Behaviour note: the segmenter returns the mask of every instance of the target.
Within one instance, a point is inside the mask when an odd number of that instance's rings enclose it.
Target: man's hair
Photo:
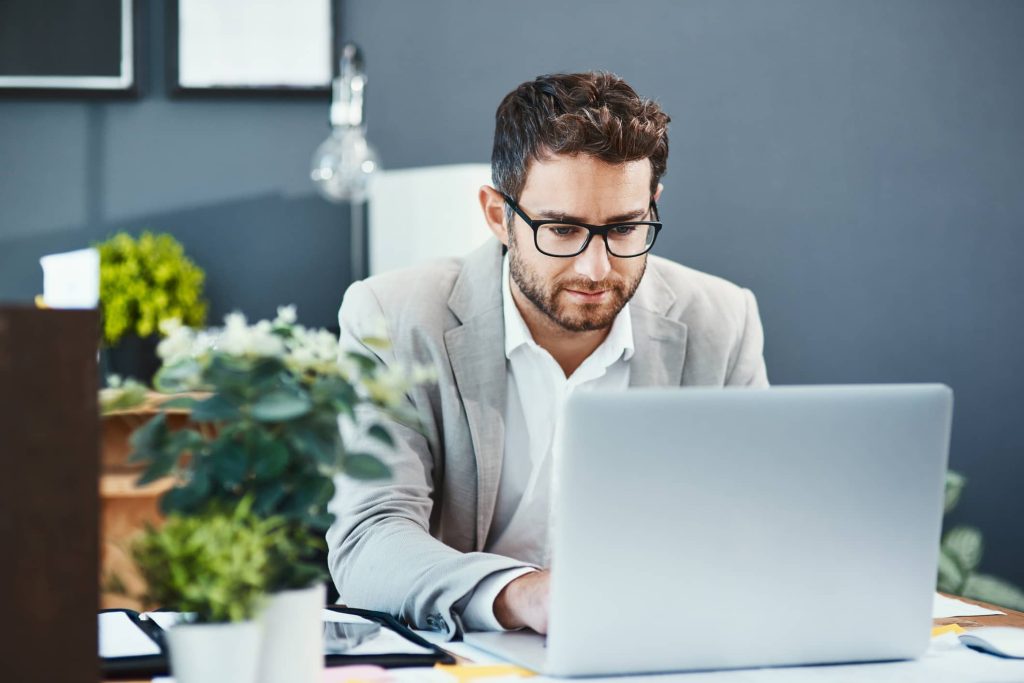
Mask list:
[[[667,166],[669,117],[655,101],[639,97],[631,86],[614,74],[602,72],[545,75],[524,83],[505,96],[497,110],[492,159],[492,180],[496,189],[517,200],[525,184],[530,163],[552,154],[589,155],[609,163],[618,164],[647,158],[651,165],[651,191],[653,195]]]

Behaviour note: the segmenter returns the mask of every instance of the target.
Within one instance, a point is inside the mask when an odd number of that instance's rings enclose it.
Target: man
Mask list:
[[[348,288],[339,314],[343,347],[377,354],[384,363],[428,364],[437,369],[438,383],[413,390],[408,400],[425,422],[419,429],[390,423],[397,447],[382,455],[394,471],[390,480],[361,484],[340,477],[332,509],[338,520],[328,533],[330,569],[344,603],[394,613],[417,627],[444,630],[453,638],[464,629],[547,629],[551,447],[560,408],[569,392],[645,386],[766,386],[762,328],[753,294],[730,283],[648,254],[661,227],[657,206],[668,156],[667,115],[613,74],[584,73],[538,77],[509,93],[498,107],[492,161],[493,186],[480,188],[479,198],[485,220],[496,240],[466,257],[370,278]],[[384,352],[360,345],[359,332],[383,318],[393,346]]]

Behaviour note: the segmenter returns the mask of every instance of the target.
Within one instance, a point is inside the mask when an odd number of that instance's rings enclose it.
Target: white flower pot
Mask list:
[[[263,628],[263,643],[258,680],[262,683],[318,683],[321,679],[324,666],[323,631],[323,611],[326,601],[325,588],[321,583],[305,589],[284,591],[269,596],[261,617]]]
[[[171,671],[176,683],[256,683],[262,630],[259,621],[209,624],[177,624],[167,632]]]

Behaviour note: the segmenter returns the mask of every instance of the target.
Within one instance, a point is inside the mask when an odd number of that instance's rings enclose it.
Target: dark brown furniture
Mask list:
[[[97,659],[98,503],[99,436],[97,398],[98,317],[95,311],[60,311],[0,306],[0,551],[0,597],[5,625],[0,650],[4,681],[91,682],[100,678]]]

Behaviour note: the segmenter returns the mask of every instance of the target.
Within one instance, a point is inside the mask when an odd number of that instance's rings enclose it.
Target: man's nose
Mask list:
[[[599,235],[594,235],[586,249],[575,258],[574,268],[577,273],[595,282],[604,280],[610,272],[611,266],[609,255],[603,238]]]

